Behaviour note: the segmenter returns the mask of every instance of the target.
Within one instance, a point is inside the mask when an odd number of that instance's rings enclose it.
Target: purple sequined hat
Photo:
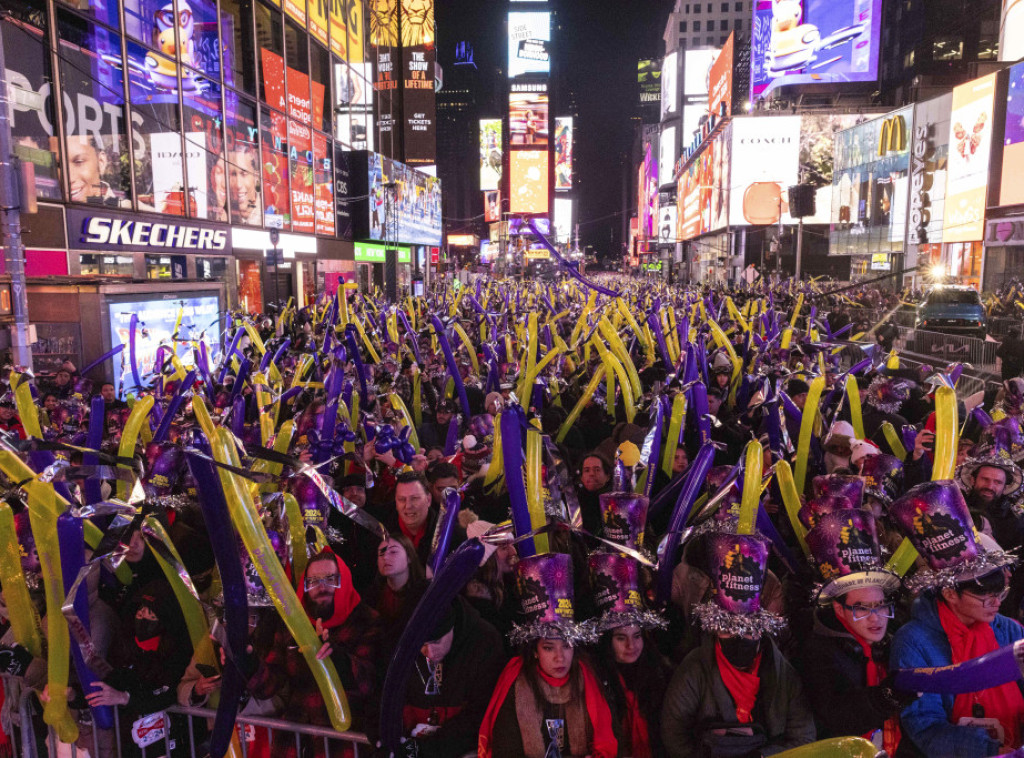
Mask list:
[[[808,500],[798,511],[798,520],[808,529],[815,528],[822,516],[840,510],[856,508],[847,497],[822,495]]]
[[[509,636],[513,644],[524,644],[538,638],[560,638],[573,645],[594,642],[596,635],[592,621],[577,623],[575,619],[573,574],[570,555],[561,553],[545,553],[524,558],[516,565],[516,578],[523,622],[515,625]]]
[[[665,627],[667,623],[660,615],[645,609],[639,582],[639,565],[635,559],[616,553],[597,552],[592,554],[589,559],[594,603],[600,616],[597,620],[598,630],[602,632],[625,626],[636,626],[645,629]]]
[[[860,464],[860,473],[865,482],[865,494],[879,501],[887,507],[903,490],[904,475],[903,462],[898,458],[884,453],[863,458]]]
[[[812,486],[815,497],[829,496],[846,498],[850,503],[849,507],[856,508],[862,507],[865,487],[865,482],[858,476],[834,474],[813,477]]]
[[[930,570],[920,571],[907,581],[907,587],[913,591],[950,587],[963,580],[980,577],[1002,567],[1013,565],[1017,560],[1001,551],[985,551],[976,543],[973,521],[961,491],[951,479],[917,484],[890,506],[889,516],[909,539],[928,565]]]
[[[983,467],[1000,468],[1006,474],[1006,481],[1003,496],[1008,497],[1016,494],[1021,488],[1024,478],[1021,468],[1016,464],[1011,456],[1010,447],[1001,441],[986,447],[977,454],[969,458],[957,468],[955,476],[962,489],[968,493],[973,487],[977,472]]]
[[[608,493],[599,495],[604,537],[609,540],[637,550],[642,549],[649,500],[646,496],[624,493]]]
[[[775,634],[785,626],[785,621],[780,617],[761,608],[760,599],[767,572],[768,545],[762,538],[752,535],[719,533],[707,535],[706,549],[713,594],[710,601],[694,606],[694,613],[703,629],[713,634],[728,634],[758,639],[766,633]]]
[[[897,413],[904,402],[910,398],[910,387],[905,380],[883,376],[877,376],[868,387],[866,399],[867,404],[878,410],[887,413]]]
[[[900,585],[900,579],[896,574],[883,568],[878,544],[874,516],[864,510],[844,509],[822,515],[817,524],[805,537],[814,563],[824,583],[816,593],[818,601],[828,602],[851,591],[867,587],[878,587],[887,593],[894,592]]]

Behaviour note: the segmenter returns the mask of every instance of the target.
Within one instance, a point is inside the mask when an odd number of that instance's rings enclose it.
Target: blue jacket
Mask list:
[[[990,738],[982,727],[955,726],[951,721],[955,695],[926,693],[901,713],[901,724],[904,737],[912,741],[920,754],[935,758],[970,758],[999,755],[1001,747],[997,741]],[[951,648],[938,616],[936,596],[926,594],[918,598],[913,604],[910,621],[896,632],[891,650],[890,669],[946,666],[952,663]],[[1007,617],[998,614],[992,624],[998,646],[1002,647],[1024,638],[1024,627]],[[900,753],[905,753],[902,743]]]

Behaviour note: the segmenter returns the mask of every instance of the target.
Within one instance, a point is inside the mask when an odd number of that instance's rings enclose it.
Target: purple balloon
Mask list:
[[[1024,640],[1020,640],[974,659],[948,666],[913,669],[900,669],[893,671],[896,688],[906,691],[951,694],[970,693],[992,688],[1024,678]]]
[[[461,504],[461,498],[457,490],[453,488],[446,488],[443,493],[443,502],[440,515],[438,519],[433,540],[432,551],[428,563],[434,576],[439,573],[447,555],[453,533],[458,521],[458,516]]]

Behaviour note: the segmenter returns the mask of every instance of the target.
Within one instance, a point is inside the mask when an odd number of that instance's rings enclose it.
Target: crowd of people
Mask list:
[[[5,488],[0,510],[0,662],[6,699],[0,724],[9,744],[42,746],[47,734],[101,756],[204,755],[213,722],[167,708],[217,708],[223,696],[245,715],[339,729],[338,715],[385,754],[462,757],[763,756],[838,737],[862,738],[892,756],[966,757],[1010,754],[1024,743],[1024,691],[1016,677],[973,692],[908,687],[898,672],[958,666],[1023,639],[1024,575],[1013,556],[1023,540],[1024,379],[1015,376],[968,395],[958,366],[918,367],[876,342],[848,343],[853,325],[813,286],[750,287],[731,292],[571,280],[554,284],[488,281],[393,303],[349,291],[271,316],[233,314],[215,327],[186,323],[150,372],[131,364],[134,354],[113,355],[130,393],[93,380],[109,363],[79,375],[69,363],[46,385],[13,370],[0,398],[0,462]],[[242,729],[248,756],[350,755],[352,745]],[[32,691],[32,735],[15,715],[25,691]],[[446,591],[465,554],[472,558],[471,572]],[[246,630],[231,627],[240,597],[249,617]]]

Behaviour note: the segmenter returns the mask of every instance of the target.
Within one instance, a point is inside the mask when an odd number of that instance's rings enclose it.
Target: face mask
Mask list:
[[[141,641],[145,641],[153,638],[159,635],[162,631],[162,626],[160,620],[136,619],[135,624],[135,634],[137,639]]]
[[[740,669],[747,669],[752,665],[760,649],[760,640],[753,640],[741,637],[732,637],[720,640],[721,649],[727,660],[734,666]]]

